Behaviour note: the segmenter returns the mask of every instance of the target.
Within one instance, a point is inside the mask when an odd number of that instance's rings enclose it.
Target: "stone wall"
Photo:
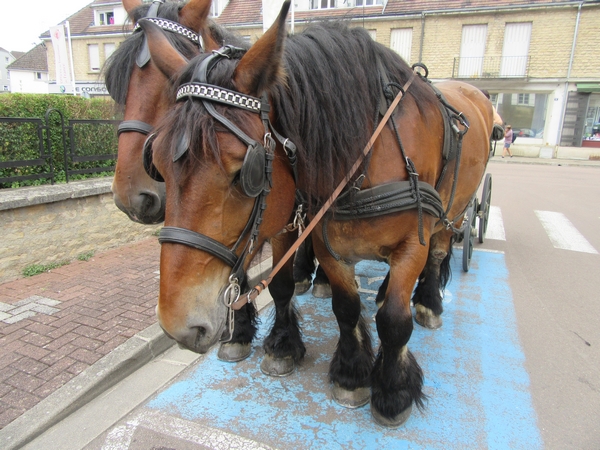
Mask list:
[[[20,277],[24,268],[33,264],[47,264],[75,259],[80,255],[89,252],[98,252],[143,239],[155,233],[160,225],[151,226],[134,223],[114,205],[111,190],[112,177],[57,185],[0,190],[0,283]]]

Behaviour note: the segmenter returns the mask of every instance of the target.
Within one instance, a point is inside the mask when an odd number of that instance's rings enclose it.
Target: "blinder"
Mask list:
[[[152,143],[156,137],[156,133],[151,133],[148,137],[145,142],[143,148],[143,165],[146,172],[154,181],[160,182],[164,182],[164,179],[155,166],[152,161],[153,156]]]

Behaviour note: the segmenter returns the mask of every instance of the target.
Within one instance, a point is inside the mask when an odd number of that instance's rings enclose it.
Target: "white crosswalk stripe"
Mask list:
[[[501,210],[500,207],[491,205],[490,207],[487,230],[485,236],[486,239],[497,240],[501,240],[506,241],[506,237],[504,227]]]
[[[598,254],[598,252],[575,227],[564,214],[558,212],[544,211],[540,211],[536,210],[535,213],[545,230],[548,236],[555,248],[594,254]]]

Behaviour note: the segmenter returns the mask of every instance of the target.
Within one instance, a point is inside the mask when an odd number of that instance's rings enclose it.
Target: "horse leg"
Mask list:
[[[294,268],[295,294],[300,295],[308,291],[312,284],[312,278],[316,267],[314,257],[314,253],[312,247],[312,242],[310,236],[304,241],[296,253],[296,258],[294,264]]]
[[[313,285],[312,295],[317,298],[327,298],[332,297],[332,291],[328,277],[323,269],[320,264],[317,267],[316,273]]]
[[[373,367],[374,355],[369,325],[362,315],[362,306],[354,275],[354,266],[345,264],[334,260],[325,248],[320,245],[315,247],[317,255],[331,282],[332,298],[332,308],[340,330],[340,334],[336,349],[331,361],[329,371],[329,379],[332,384],[332,396],[335,401],[344,407],[355,408],[365,405],[369,401],[370,393],[370,373]]]
[[[257,331],[257,311],[254,303],[248,303],[239,310],[234,313],[234,331],[232,339],[228,342],[222,343],[219,348],[217,356],[220,360],[228,362],[237,362],[245,359],[251,354],[251,343]]]
[[[452,243],[455,233],[451,230],[442,230],[431,237],[430,248],[427,262],[419,278],[418,284],[413,296],[413,301],[416,311],[415,321],[422,326],[431,329],[436,329],[442,327],[442,322],[441,315],[443,311],[442,300],[443,291],[450,277],[450,261],[452,254]]]
[[[302,338],[298,320],[298,313],[292,299],[294,292],[293,267],[293,257],[286,263],[273,279],[269,286],[270,293],[273,298],[275,307],[275,319],[271,330],[263,344],[265,355],[260,367],[262,372],[271,376],[285,376],[292,373],[296,364],[302,360],[306,351]],[[290,233],[286,233],[275,238],[271,241],[274,262],[279,261],[296,237]]]
[[[396,427],[405,422],[410,415],[413,402],[422,409],[425,396],[422,392],[423,372],[407,345],[413,329],[413,324],[410,306],[410,298],[414,282],[425,263],[427,258],[427,247],[421,246],[416,236],[397,248],[390,258],[389,282],[384,300],[376,315],[377,330],[381,343],[371,376],[371,411],[375,421],[383,426]]]

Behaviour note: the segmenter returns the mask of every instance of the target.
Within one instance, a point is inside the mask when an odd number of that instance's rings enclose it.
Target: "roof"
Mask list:
[[[446,11],[450,12],[471,11],[512,7],[520,8],[536,6],[556,6],[567,3],[575,5],[579,4],[581,0],[388,0],[386,5],[370,6],[362,6],[304,11],[295,11],[295,21],[308,21],[316,19],[370,18],[409,15],[432,11]],[[231,0],[216,20],[221,26],[236,26],[254,24],[262,24],[262,0]],[[582,0],[587,4],[600,4],[600,0]]]
[[[17,59],[26,54],[28,52],[17,51],[13,51],[9,53],[11,53],[15,59]]]
[[[7,66],[7,70],[19,70],[43,72],[47,72],[48,68],[46,50],[45,44],[39,44],[29,51],[25,53],[19,58]]]

